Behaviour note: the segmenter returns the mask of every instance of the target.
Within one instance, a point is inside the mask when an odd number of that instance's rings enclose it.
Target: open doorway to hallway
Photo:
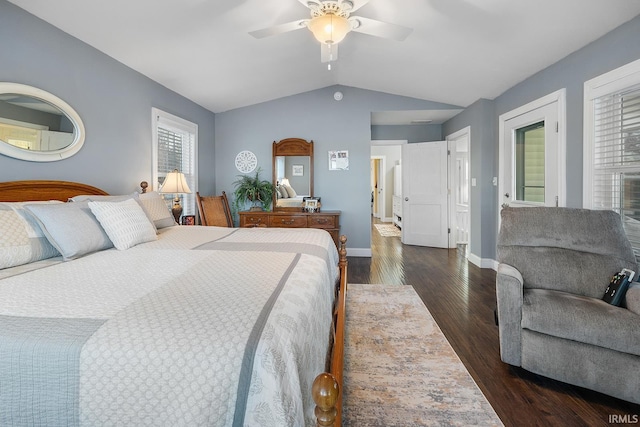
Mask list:
[[[386,230],[396,236],[407,232],[408,223],[404,222],[402,210],[404,195],[402,186],[403,178],[402,154],[404,145],[409,143],[405,140],[394,140],[390,141],[371,141],[371,165],[370,174],[371,186],[372,256],[375,256],[376,247],[373,243],[375,237]],[[442,214],[445,238],[449,229],[449,243],[444,243],[441,247],[459,250],[464,257],[468,256],[470,234],[470,202],[469,192],[470,188],[469,163],[469,128],[448,136],[446,142],[442,140],[445,154],[442,158],[444,174],[440,181],[445,183],[444,194],[449,188],[449,195],[444,197]]]

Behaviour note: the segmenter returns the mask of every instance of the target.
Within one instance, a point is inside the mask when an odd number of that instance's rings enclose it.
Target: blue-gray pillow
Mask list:
[[[113,247],[113,244],[88,206],[88,201],[80,202],[47,205],[29,204],[25,205],[25,209],[32,213],[50,243],[58,250],[65,260],[75,259],[84,255]]]

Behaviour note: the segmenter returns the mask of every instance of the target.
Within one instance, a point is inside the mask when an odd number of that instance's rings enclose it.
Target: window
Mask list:
[[[191,194],[179,194],[181,204],[183,208],[183,215],[196,215],[195,193],[197,189],[197,141],[198,125],[157,109],[153,107],[152,111],[153,129],[153,175],[154,189],[158,190],[161,186],[167,173],[177,169],[185,175]],[[173,194],[164,195],[168,207],[172,207]]]
[[[610,209],[619,213],[622,217],[626,232],[637,256],[640,257],[640,60],[585,83],[585,182],[584,203],[585,207],[596,209]]]
[[[545,122],[543,121],[524,127],[515,130],[515,158],[516,192],[516,200],[528,202],[545,203]]]

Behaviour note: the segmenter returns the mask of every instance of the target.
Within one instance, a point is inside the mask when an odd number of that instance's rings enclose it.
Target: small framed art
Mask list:
[[[336,151],[328,151],[329,159],[329,170],[349,170],[349,161],[348,150],[340,150]]]
[[[304,165],[292,165],[292,176],[303,176],[304,174]]]
[[[195,225],[195,215],[185,215],[183,216],[182,217],[182,225]]]
[[[320,209],[321,204],[320,203],[320,198],[318,197],[303,197],[303,210],[309,212],[318,212]]]

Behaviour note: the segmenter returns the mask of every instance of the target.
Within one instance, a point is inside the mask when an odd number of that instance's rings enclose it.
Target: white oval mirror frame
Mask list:
[[[83,146],[85,138],[85,130],[83,122],[77,112],[67,103],[58,97],[46,91],[27,85],[9,82],[0,82],[0,94],[10,93],[30,96],[51,104],[61,110],[73,124],[75,133],[73,141],[67,146],[63,148],[51,151],[33,151],[22,149],[0,140],[0,154],[23,160],[39,162],[48,162],[61,160],[72,156],[78,152]]]

